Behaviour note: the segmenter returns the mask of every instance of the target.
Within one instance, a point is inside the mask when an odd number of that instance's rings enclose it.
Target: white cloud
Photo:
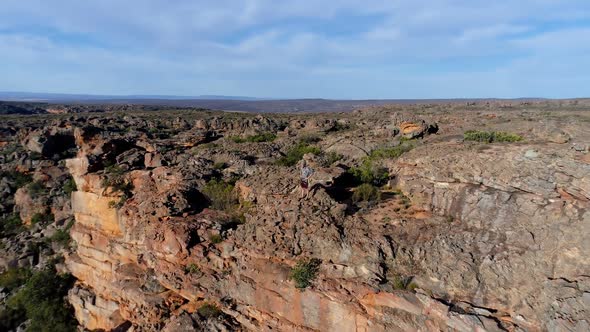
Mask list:
[[[586,0],[532,0],[510,1],[457,0],[399,1],[384,0],[366,1],[341,0],[289,1],[261,0],[240,1],[222,0],[213,1],[115,0],[87,1],[61,0],[4,0],[0,7],[0,61],[8,68],[0,81],[0,90],[38,90],[59,89],[65,92],[126,93],[228,94],[297,97],[313,96],[336,97],[422,97],[500,95],[540,91],[551,86],[550,75],[558,75],[560,84],[567,85],[568,77],[563,74],[578,64],[587,64],[583,56],[590,52],[590,28],[572,26],[590,20],[590,3]],[[365,22],[343,34],[331,32],[355,19]],[[461,63],[467,59],[477,67],[456,69],[457,65],[445,67],[446,62]],[[534,64],[536,83],[527,82],[516,73],[530,74]],[[578,67],[575,82],[588,73],[587,67]],[[430,73],[419,68],[435,68]],[[564,64],[555,67],[556,60]]]

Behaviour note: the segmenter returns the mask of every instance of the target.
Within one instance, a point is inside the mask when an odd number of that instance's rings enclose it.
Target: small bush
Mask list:
[[[337,121],[334,126],[334,127],[329,130],[331,132],[335,132],[347,130],[352,128],[353,127],[349,124]]]
[[[30,269],[26,268],[10,268],[0,275],[0,287],[4,287],[10,292],[11,292],[21,286],[30,278],[32,274]]]
[[[106,166],[105,171],[106,177],[104,178],[102,183],[105,188],[112,188],[114,193],[122,193],[118,201],[113,201],[109,202],[109,208],[121,208],[128,199],[132,196],[133,184],[124,177],[125,172],[122,168],[117,165],[111,165],[107,167]]]
[[[242,143],[249,142],[254,143],[267,142],[271,142],[275,140],[276,139],[276,135],[272,133],[268,132],[266,133],[262,133],[245,137],[235,136],[230,137],[231,140],[236,143]]]
[[[222,242],[222,238],[221,235],[217,234],[210,234],[209,237],[210,242],[217,244]]]
[[[77,189],[76,183],[72,177],[70,177],[64,182],[63,189],[64,193],[68,196],[70,196],[72,192],[76,191]]]
[[[399,290],[404,290],[413,291],[418,287],[416,283],[413,282],[413,277],[394,276],[392,280],[392,285],[394,289]]]
[[[369,155],[369,159],[375,160],[382,159],[392,159],[399,158],[403,154],[413,149],[415,147],[411,144],[401,143],[403,144],[398,145],[394,147],[383,148],[379,148],[372,151]]]
[[[343,156],[340,154],[336,152],[333,151],[326,154],[325,155],[325,162],[324,166],[327,167],[331,166],[334,163],[343,159]]]
[[[31,151],[29,154],[29,159],[34,160],[39,160],[43,158],[42,154],[36,151]]]
[[[38,223],[42,224],[46,224],[50,223],[54,221],[54,215],[51,213],[36,213],[32,216],[31,221],[31,223],[34,224],[38,224]]]
[[[464,140],[469,141],[473,141],[489,143],[498,142],[517,142],[523,140],[523,137],[515,134],[504,132],[499,132],[493,131],[489,132],[483,131],[469,130],[464,133]]]
[[[198,145],[199,148],[208,149],[213,149],[219,147],[219,145],[215,143],[211,142],[207,143],[206,143]]]
[[[105,166],[106,166],[104,170],[105,174],[113,176],[117,176],[117,175],[121,176],[124,175],[125,171],[123,168],[116,164],[113,164],[107,161],[106,163],[105,161]]]
[[[0,219],[0,233],[3,237],[17,234],[25,230],[24,226],[18,214],[13,214],[3,219]]]
[[[213,318],[220,316],[223,312],[214,304],[208,303],[204,303],[197,311],[199,315],[200,316],[206,319]]]
[[[380,166],[375,162],[369,158],[365,158],[359,166],[350,168],[348,171],[350,173],[356,178],[357,182],[361,183],[365,183],[372,184],[377,186],[381,186],[385,184],[389,178],[389,174],[386,169]]]
[[[35,182],[30,183],[27,188],[31,197],[33,198],[37,198],[46,193],[47,193],[47,189],[43,183],[39,181],[35,181]]]
[[[380,190],[376,187],[368,183],[364,183],[357,187],[354,191],[352,198],[355,203],[360,201],[367,202],[373,202],[381,200],[381,194]]]
[[[28,319],[31,321],[26,331],[76,331],[77,323],[73,316],[73,311],[69,305],[64,299],[69,289],[73,283],[73,279],[69,276],[65,275],[58,275],[54,268],[48,268],[32,275],[27,281],[23,288],[7,300],[7,311],[1,315],[9,315],[12,320],[12,324],[18,323],[19,317],[21,321]]]
[[[213,169],[217,170],[221,170],[227,167],[227,166],[225,162],[216,162],[215,164],[214,162]]]
[[[189,263],[185,268],[185,273],[190,274],[195,274],[200,272],[200,268],[194,263]]]
[[[321,139],[319,136],[312,134],[308,134],[300,137],[299,142],[305,144],[309,145],[314,144],[322,140]]]
[[[67,230],[59,229],[61,230],[57,230],[51,237],[50,240],[59,244],[64,247],[65,247],[69,246],[71,239],[71,238],[68,231]]]
[[[304,289],[311,285],[313,281],[316,277],[319,271],[321,260],[314,258],[310,259],[304,259],[299,261],[291,270],[289,275],[289,279],[295,281],[295,287],[300,289]]]
[[[236,207],[238,203],[237,196],[234,191],[234,186],[228,183],[218,180],[213,179],[206,184],[202,190],[202,192],[209,200],[213,208],[218,210],[227,211],[233,211]]]
[[[0,174],[0,178],[7,178],[10,182],[14,183],[15,188],[20,188],[32,182],[33,180],[32,176],[28,174],[24,174],[16,171],[10,171],[6,172],[1,172]]]
[[[299,143],[287,151],[285,155],[277,160],[276,164],[282,166],[287,166],[287,167],[296,165],[303,157],[306,153],[316,154],[316,155],[321,153],[321,151],[318,147],[309,145],[308,143],[303,142],[299,142]]]

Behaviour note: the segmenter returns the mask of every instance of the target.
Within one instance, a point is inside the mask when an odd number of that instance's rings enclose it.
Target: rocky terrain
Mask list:
[[[501,102],[375,106],[346,113],[274,114],[225,113],[197,110],[135,111],[115,109],[100,113],[8,115],[0,116],[0,236],[0,330],[241,331],[590,331],[590,109],[578,101]],[[302,199],[299,191],[300,161],[304,157],[315,171],[309,196]]]

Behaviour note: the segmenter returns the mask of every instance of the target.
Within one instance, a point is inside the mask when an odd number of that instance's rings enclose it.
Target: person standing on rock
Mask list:
[[[310,191],[310,184],[311,178],[314,172],[313,168],[308,165],[309,156],[305,154],[301,162],[300,186],[300,199],[307,198]]]

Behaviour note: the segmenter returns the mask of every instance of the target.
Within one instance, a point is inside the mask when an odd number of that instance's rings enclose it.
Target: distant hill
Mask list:
[[[357,100],[303,99],[266,99],[247,97],[206,95],[194,97],[157,95],[140,95],[118,96],[75,94],[36,93],[18,92],[0,92],[0,100],[12,101],[10,103],[4,102],[0,109],[0,114],[29,114],[44,113],[47,109],[60,110],[76,113],[83,112],[121,111],[137,109],[148,110],[175,109],[188,108],[248,112],[289,112],[293,113],[302,112],[345,112],[374,106],[414,104],[460,104],[491,103],[508,104],[534,102],[553,101],[548,99],[535,98],[502,99],[492,98],[470,99],[391,99]],[[590,99],[574,99],[587,105]]]
[[[33,114],[39,114],[46,113],[46,104],[38,103],[24,103],[6,102],[0,101],[0,115],[20,114],[24,114],[28,115]]]
[[[260,100],[268,100],[263,98],[259,98],[242,96],[205,95],[195,96],[154,95],[102,95],[80,94],[45,93],[25,92],[12,92],[0,91],[0,100],[11,101],[34,101],[57,102],[76,102],[104,100],[182,100]]]

